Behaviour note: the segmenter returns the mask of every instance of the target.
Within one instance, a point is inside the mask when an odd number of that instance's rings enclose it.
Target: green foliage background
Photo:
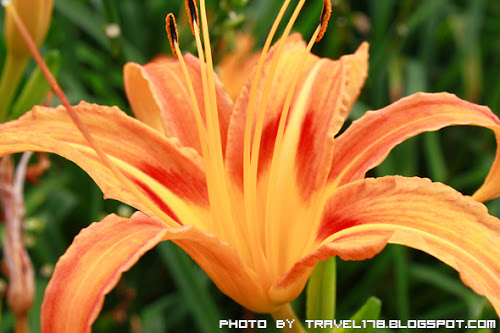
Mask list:
[[[470,101],[489,106],[498,115],[500,104],[500,2],[495,0],[360,0],[356,1],[336,0],[327,35],[313,50],[318,55],[334,58],[354,51],[363,40],[370,41],[370,73],[365,87],[351,115],[351,120],[358,118],[367,110],[380,108],[403,96],[419,91],[448,91]],[[47,39],[42,48],[43,53],[53,50],[60,50],[60,67],[58,79],[73,104],[83,100],[105,105],[116,105],[130,113],[123,87],[122,66],[129,61],[145,63],[156,55],[170,53],[164,29],[164,17],[169,11],[177,15],[183,51],[193,51],[194,44],[187,23],[182,0],[55,0],[54,16]],[[95,332],[222,332],[218,328],[218,319],[269,318],[250,313],[220,293],[202,271],[181,251],[172,244],[162,244],[143,257],[137,265],[124,275],[117,288],[107,297],[103,311],[93,328]],[[428,255],[402,247],[388,246],[379,256],[363,262],[338,262],[338,284],[337,319],[349,318],[372,294],[382,300],[382,319],[497,319],[489,303],[462,284],[456,272]],[[37,300],[30,314],[32,332],[38,332],[40,304],[52,268],[79,230],[113,212],[130,214],[130,209],[115,201],[104,201],[100,191],[86,174],[70,162],[51,155],[52,166],[38,186],[28,185],[26,192],[27,217],[27,242],[37,275]],[[480,186],[493,160],[496,146],[491,131],[475,128],[457,127],[421,135],[397,147],[383,164],[370,173],[373,177],[391,174],[426,177],[449,184],[465,194],[471,194]],[[230,48],[238,31],[253,33],[260,48],[282,1],[207,0],[216,59],[220,59]],[[317,24],[321,6],[321,1],[308,1],[294,29],[307,36],[311,35]],[[12,331],[13,317],[5,306],[4,289],[1,293],[1,332]],[[112,22],[121,26],[121,35],[113,40],[107,37],[103,29]],[[492,215],[500,216],[500,200],[487,203]],[[304,294],[295,303],[299,316],[304,316]],[[5,55],[5,43],[0,37],[0,65]],[[222,39],[228,47],[220,47]],[[3,12],[0,21],[3,28]]]

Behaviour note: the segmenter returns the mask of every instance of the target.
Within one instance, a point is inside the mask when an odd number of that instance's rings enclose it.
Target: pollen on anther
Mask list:
[[[322,11],[320,17],[320,31],[316,39],[316,42],[319,42],[323,37],[327,29],[328,23],[331,16],[332,10],[332,5],[330,0],[324,0],[323,2],[323,6]]]
[[[198,25],[199,20],[199,16],[197,6],[195,1],[193,0],[185,0],[186,11],[187,11],[190,24],[193,35],[195,35],[197,31],[199,34],[199,23]],[[195,33],[195,29],[197,30]]]
[[[166,17],[165,19],[166,25],[165,27],[169,40],[173,55],[178,58],[175,45],[177,44],[178,46],[178,34],[176,22],[175,17],[172,13],[169,13]]]

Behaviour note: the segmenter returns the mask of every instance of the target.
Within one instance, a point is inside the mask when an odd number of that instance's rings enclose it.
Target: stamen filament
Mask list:
[[[202,46],[198,23],[198,15],[196,5],[191,0],[187,0],[186,5],[192,27],[192,31],[195,37],[200,63],[200,71],[201,75],[205,108],[206,125],[207,131],[208,159],[205,159],[207,167],[207,177],[211,206],[213,223],[213,227],[223,240],[235,240],[240,244],[244,244],[243,230],[239,230],[238,224],[234,223],[232,208],[229,196],[222,152],[222,147],[215,89],[215,80],[210,50],[209,46],[207,51],[208,67],[208,72],[205,60],[205,54]],[[201,5],[203,23],[207,25],[204,2]],[[205,37],[205,48],[209,44],[208,35],[208,30],[204,28]],[[247,250],[249,246],[243,246],[239,249]],[[246,252],[241,254],[248,258],[249,254]]]
[[[277,51],[273,58],[270,70],[266,80],[260,104],[257,113],[257,118],[254,133],[248,174],[245,174],[245,179],[248,182],[245,188],[245,196],[249,195],[250,204],[252,205],[247,209],[258,211],[257,202],[257,180],[258,165],[260,150],[260,146],[266,109],[270,94],[270,90],[279,59],[288,36],[306,0],[300,0],[293,13],[291,18],[286,27],[284,33],[279,42]],[[257,239],[259,245],[263,251],[267,251],[265,244],[266,234],[265,236],[266,226],[269,222],[265,219],[265,223],[252,223],[253,229],[251,232]],[[269,254],[265,252],[266,257],[269,259]],[[249,108],[246,112],[252,112]],[[246,161],[244,161],[244,166],[246,166]],[[248,187],[249,193],[246,192]]]
[[[237,223],[233,216],[237,216],[239,212],[232,212],[233,206],[229,196],[227,179],[222,152],[222,147],[216,97],[215,83],[215,79],[208,27],[205,0],[200,0],[201,26],[203,35],[206,59],[206,68],[203,53],[203,49],[201,45],[201,38],[197,28],[197,22],[194,22],[194,29],[197,47],[198,49],[202,76],[204,80],[203,85],[207,113],[206,115],[209,139],[213,144],[210,145],[213,149],[215,168],[218,174],[217,183],[220,202],[219,206],[221,211],[216,216],[225,216],[226,221],[239,230],[233,234],[241,245],[237,247],[238,251],[250,249],[250,255],[254,264],[253,267],[262,276],[269,276],[263,272],[268,268],[264,263],[264,256],[258,242],[254,241],[252,236],[248,237],[248,230],[244,230],[246,224]],[[227,225],[220,228],[227,228]]]
[[[181,66],[188,90],[194,113],[198,131],[200,138],[200,145],[201,145],[204,162],[205,171],[207,175],[207,182],[209,193],[209,197],[212,199],[217,196],[217,185],[214,181],[216,176],[213,169],[213,162],[212,164],[208,146],[206,129],[194,91],[193,85],[185,62],[182,56],[178,41],[179,40],[171,38],[171,29],[170,33],[166,28],[170,40],[178,59]],[[166,27],[168,27],[172,19],[175,19],[172,13],[166,16]],[[235,229],[233,224],[229,224],[233,231],[229,234],[234,234],[241,239],[242,237]],[[173,35],[177,36],[177,30]],[[212,224],[211,227],[215,227]]]
[[[331,14],[331,4],[329,0],[325,0],[324,3],[319,25],[307,45],[292,78],[291,84],[286,96],[285,101],[280,117],[275,143],[273,150],[267,194],[266,217],[266,241],[266,253],[271,261],[271,267],[278,267],[282,270],[287,268],[288,259],[295,260],[298,258],[297,253],[304,251],[304,247],[300,247],[293,242],[289,242],[293,246],[288,246],[288,249],[277,249],[277,246],[281,244],[278,237],[283,229],[283,221],[278,215],[281,205],[276,205],[276,201],[282,200],[279,195],[279,191],[283,187],[278,183],[286,177],[279,177],[279,165],[293,165],[290,163],[278,163],[283,159],[282,152],[282,146],[286,121],[289,113],[292,99],[305,62],[315,42],[319,41],[324,34]],[[276,257],[280,254],[289,254],[288,258],[282,258]]]
[[[220,130],[216,97],[215,82],[215,78],[210,42],[206,13],[205,0],[201,0],[200,3],[202,26],[206,59],[206,73],[208,81],[208,88],[210,104],[208,108],[210,117],[206,117],[212,121],[212,126],[213,138],[215,141],[214,149],[216,161],[219,167],[220,172],[225,175]],[[225,184],[225,177],[223,177],[224,184]]]
[[[180,49],[178,43],[174,44],[176,49],[176,53],[182,55],[178,57],[187,85],[192,105],[193,105],[196,122],[198,131],[200,138],[200,143],[202,150],[202,154],[204,162],[205,173],[207,174],[206,181],[207,179],[207,186],[209,193],[209,197],[212,198],[216,195],[214,191],[217,188],[211,183],[215,178],[213,167],[210,156],[207,140],[206,128],[202,119],[198,103],[194,93],[194,89],[184,60]],[[212,221],[210,222],[216,223],[216,221]]]
[[[287,254],[283,249],[276,249],[280,244],[283,245],[279,240],[279,236],[282,229],[283,222],[278,215],[280,209],[276,202],[282,199],[278,194],[280,188],[279,166],[287,164],[279,162],[282,160],[281,151],[283,140],[286,121],[288,117],[293,96],[305,62],[313,46],[320,31],[319,26],[314,33],[302,55],[298,65],[294,73],[290,87],[287,93],[285,101],[280,118],[278,129],[271,162],[269,184],[268,182],[266,213],[266,253],[268,253],[268,259],[271,260],[271,267],[279,267],[286,264],[284,258],[279,258],[279,254]],[[294,244],[296,247],[298,244]]]
[[[204,159],[209,160],[208,149],[208,145],[206,135],[206,131],[199,107],[196,97],[191,79],[188,72],[187,67],[183,58],[178,41],[178,36],[177,27],[175,21],[175,16],[170,12],[165,19],[166,21],[166,29],[172,49],[173,55],[178,59],[182,69],[191,102],[194,109],[194,114],[199,135],[200,139],[200,143]]]
[[[205,110],[206,127],[208,150],[208,159],[206,164],[211,166],[206,170],[210,170],[210,174],[207,174],[207,179],[215,179],[214,183],[217,184],[225,185],[225,182],[221,180],[220,172],[218,170],[220,167],[217,160],[216,144],[215,141],[213,127],[213,120],[210,97],[208,93],[208,84],[207,80],[205,58],[203,49],[201,45],[201,41],[197,26],[197,22],[194,22],[194,28],[200,66],[200,74],[202,79],[203,95]],[[221,210],[225,213],[223,200],[220,196],[220,192],[213,192],[214,196],[210,198],[211,206],[217,211]],[[221,235],[227,240],[226,230],[223,226],[223,221],[215,217],[218,214],[214,214],[214,218],[213,224],[215,229],[220,230]],[[220,136],[219,131],[215,136]],[[213,187],[214,186],[208,183],[209,187]]]
[[[123,174],[100,147],[81,120],[68,100],[40,54],[38,48],[33,40],[26,27],[20,18],[14,6],[9,2],[7,4],[2,3],[13,19],[15,24],[22,36],[34,58],[55,94],[56,94],[65,108],[74,123],[92,148],[104,164],[123,185],[134,195],[146,204],[150,210],[170,226],[178,226],[178,223],[173,220],[164,212],[151,202],[151,200],[145,195],[126,177]]]
[[[277,29],[291,0],[286,0],[283,4],[277,16],[269,33],[259,59],[256,69],[255,75],[251,86],[245,124],[243,162],[243,178],[246,224],[249,236],[249,240],[252,245],[252,253],[263,252],[263,248],[260,244],[259,234],[252,225],[256,224],[257,216],[257,193],[256,184],[252,184],[249,176],[250,168],[251,151],[250,148],[251,134],[253,127],[253,112],[257,87],[261,77],[263,65],[268,52]],[[254,248],[258,244],[259,249]],[[266,256],[265,252],[263,255]]]

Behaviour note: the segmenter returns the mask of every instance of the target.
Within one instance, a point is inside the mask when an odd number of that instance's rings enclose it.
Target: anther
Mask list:
[[[322,11],[320,17],[320,31],[316,39],[316,42],[319,42],[323,37],[327,29],[328,23],[331,16],[332,10],[332,5],[330,0],[323,0],[323,6]]]
[[[176,57],[178,57],[175,46],[178,45],[178,34],[176,22],[175,17],[172,13],[169,13],[166,17],[165,19],[166,25],[165,27],[169,40],[173,55]]]
[[[193,0],[186,0],[185,3],[187,13],[188,11],[188,16],[191,28],[193,35],[195,35],[197,31],[199,34],[199,16],[197,6],[195,1]]]

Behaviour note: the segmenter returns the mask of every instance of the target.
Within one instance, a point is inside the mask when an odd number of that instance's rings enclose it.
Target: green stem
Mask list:
[[[5,121],[8,115],[9,107],[11,103],[22,76],[29,57],[19,57],[9,52],[7,55],[2,76],[0,83],[0,122]]]
[[[280,328],[283,332],[290,333],[306,333],[306,331],[299,320],[289,302],[288,304],[284,305],[276,312],[271,314],[273,318],[277,323],[277,327]],[[278,325],[278,320],[282,323],[284,325]]]
[[[408,265],[408,261],[407,248],[401,246],[397,246],[392,248],[394,259],[396,275],[396,291],[398,307],[398,314],[401,320],[405,321],[409,320],[409,314],[410,310],[409,303],[409,296]],[[403,330],[406,331],[407,329]]]
[[[307,285],[307,304],[306,317],[310,320],[319,319],[326,320],[335,318],[336,288],[336,257],[333,257],[323,262],[318,262],[312,273]]]

